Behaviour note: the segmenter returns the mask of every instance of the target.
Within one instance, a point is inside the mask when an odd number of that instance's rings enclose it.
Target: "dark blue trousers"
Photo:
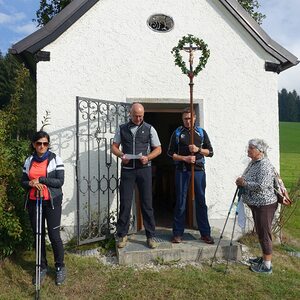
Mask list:
[[[126,169],[122,168],[121,172],[120,193],[120,208],[119,217],[117,223],[117,235],[120,237],[127,235],[129,229],[130,221],[130,216],[133,198],[134,189],[136,184],[138,188],[140,197],[141,208],[143,219],[144,226],[147,238],[155,237],[155,225],[154,214],[152,204],[152,171],[151,167],[144,167],[146,168],[130,169]]]
[[[191,171],[182,171],[176,170],[176,203],[174,216],[173,231],[173,236],[182,236],[184,232],[185,224],[186,207],[188,190],[191,177]],[[210,236],[211,231],[210,226],[208,221],[207,208],[205,199],[206,177],[205,171],[195,171],[194,182],[195,204],[197,225],[200,232],[201,236]]]

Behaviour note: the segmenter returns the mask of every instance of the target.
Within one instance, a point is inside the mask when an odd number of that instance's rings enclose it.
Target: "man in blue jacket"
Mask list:
[[[194,164],[194,185],[196,216],[196,218],[202,241],[209,244],[213,244],[214,240],[211,236],[211,231],[208,219],[206,202],[205,199],[206,177],[204,165],[205,163],[204,157],[213,157],[213,149],[208,136],[205,130],[195,125],[196,115],[193,113],[193,125],[192,121],[190,108],[188,107],[182,113],[183,126],[178,127],[172,134],[168,150],[168,155],[175,161],[176,167],[176,202],[173,226],[173,234],[172,243],[181,243],[185,225],[186,202],[188,189],[191,177],[191,164]],[[191,127],[194,135],[194,144],[190,144]]]

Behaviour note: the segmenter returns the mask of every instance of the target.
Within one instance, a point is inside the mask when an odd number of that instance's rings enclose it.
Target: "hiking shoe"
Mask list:
[[[210,236],[201,236],[200,240],[201,240],[208,244],[214,244],[214,239]]]
[[[47,268],[43,268],[45,269],[41,269],[40,274],[40,283],[42,284],[43,281],[46,277],[48,270]],[[35,285],[36,285],[36,274],[35,274],[32,279],[32,284]]]
[[[157,246],[157,242],[152,238],[147,238],[147,244],[150,249],[155,249]]]
[[[128,238],[127,235],[123,237],[119,237],[118,239],[117,246],[119,248],[124,248],[126,246]]]
[[[55,284],[59,286],[62,285],[66,278],[66,271],[65,267],[57,267],[56,270]]]
[[[172,243],[181,243],[182,241],[182,237],[180,236],[173,236],[171,240]]]
[[[261,263],[252,265],[251,267],[250,265],[250,270],[256,273],[271,274],[272,274],[272,266],[269,268],[267,268],[265,264],[262,261]]]
[[[252,264],[250,265],[259,264],[263,262],[263,258],[261,257],[257,257],[255,258],[250,258],[248,259],[248,263]]]

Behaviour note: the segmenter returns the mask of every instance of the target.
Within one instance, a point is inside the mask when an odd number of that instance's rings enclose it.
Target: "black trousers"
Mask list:
[[[132,169],[121,169],[120,196],[120,209],[119,216],[117,224],[117,235],[120,237],[124,237],[128,233],[130,222],[130,214],[132,205],[134,189],[136,183],[138,188],[140,196],[141,204],[141,208],[145,230],[147,238],[155,237],[155,225],[154,214],[152,204],[152,171],[151,167],[144,167],[146,168]]]
[[[55,267],[64,267],[64,250],[62,240],[60,236],[60,230],[61,214],[62,210],[61,205],[55,206],[53,210],[50,201],[43,201],[42,208],[42,225],[41,248],[41,269],[47,268],[48,264],[46,256],[46,248],[45,237],[46,233],[45,228],[45,219],[47,222],[47,227],[48,235],[50,240],[54,255]],[[34,236],[36,237],[36,201],[30,200],[28,204],[28,209],[30,221]]]

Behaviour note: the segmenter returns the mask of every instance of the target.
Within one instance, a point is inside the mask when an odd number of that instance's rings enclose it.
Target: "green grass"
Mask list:
[[[67,277],[66,284],[60,287],[54,285],[54,271],[52,267],[42,287],[41,294],[41,299],[158,299],[230,299],[300,299],[300,258],[288,256],[287,250],[300,249],[300,205],[298,205],[293,216],[284,229],[287,245],[274,247],[273,260],[274,270],[272,276],[257,275],[249,271],[247,266],[238,263],[230,264],[226,276],[222,271],[225,265],[217,265],[212,269],[207,263],[199,267],[188,266],[183,268],[178,268],[172,265],[167,267],[164,262],[162,264],[164,268],[159,271],[149,270],[136,270],[130,267],[114,266],[106,266],[102,264],[95,258],[81,257],[70,253],[66,253]],[[0,263],[0,299],[34,299],[34,288],[31,283],[31,279],[34,274],[34,252],[24,252]],[[287,186],[291,187],[296,183],[300,173],[300,123],[280,123],[281,162],[281,174]],[[260,255],[260,250],[256,242],[245,241],[250,248],[253,255]],[[49,262],[54,262],[49,250]]]
[[[287,187],[290,188],[296,183],[298,178],[300,178],[300,123],[290,122],[280,122],[280,157],[281,155],[280,163],[281,175]]]
[[[300,154],[300,122],[280,122],[280,152],[283,153],[295,153]]]
[[[274,258],[274,271],[272,276],[258,275],[249,271],[247,266],[237,263],[229,265],[227,273],[222,272],[225,266],[217,265],[212,269],[207,263],[197,267],[187,266],[179,269],[173,266],[164,268],[159,271],[151,270],[136,270],[131,267],[115,266],[117,267],[105,266],[98,262],[96,258],[81,257],[73,254],[66,254],[66,260],[68,275],[65,285],[58,287],[54,285],[54,273],[52,269],[41,288],[41,299],[154,299],[277,299],[300,299],[300,271],[300,262],[298,258],[289,256],[276,246]],[[12,260],[5,260],[0,269],[1,280],[0,285],[0,299],[32,299],[35,291],[30,279],[33,275],[34,256],[33,252],[24,252]],[[53,262],[53,257],[49,255],[49,261]]]
[[[285,183],[286,187],[290,189],[294,187],[299,184],[300,172],[300,123],[288,122],[280,122],[280,163],[281,175]],[[300,246],[300,206],[298,203],[292,216],[286,225],[285,224],[284,232],[286,236],[287,242],[299,248]]]

